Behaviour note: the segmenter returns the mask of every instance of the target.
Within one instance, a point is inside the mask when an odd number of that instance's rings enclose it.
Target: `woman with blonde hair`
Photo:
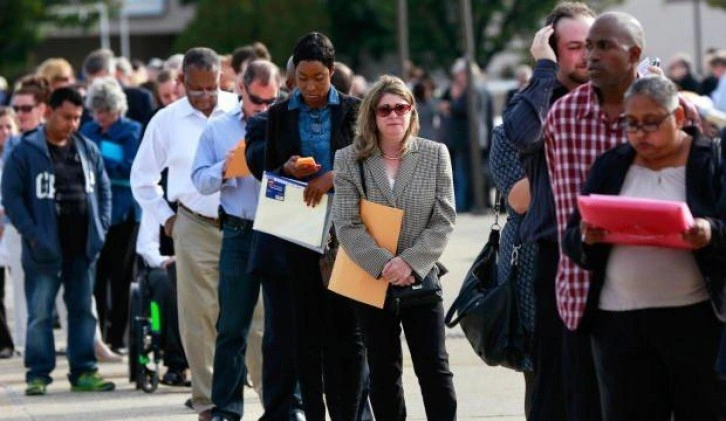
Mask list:
[[[387,302],[391,300],[396,291],[422,282],[427,277],[438,285],[438,277],[444,270],[439,261],[453,229],[455,217],[451,163],[446,147],[442,144],[416,137],[419,126],[414,96],[401,79],[391,76],[382,76],[366,95],[360,107],[354,144],[340,150],[335,155],[334,172],[333,220],[340,243],[355,263],[373,276],[389,282]],[[420,301],[406,306],[404,300],[394,309],[381,309],[361,304],[357,306],[359,320],[364,336],[370,369],[371,401],[376,418],[384,420],[404,420],[406,415],[402,382],[402,354],[400,334],[403,327],[421,389],[428,419],[444,421],[456,419],[456,398],[445,345],[444,312],[439,285]],[[396,252],[392,253],[378,245],[363,225],[360,214],[360,199],[403,210],[404,214]]]

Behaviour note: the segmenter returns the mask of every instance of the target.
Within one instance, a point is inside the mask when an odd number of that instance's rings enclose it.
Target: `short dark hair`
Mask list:
[[[343,93],[347,95],[350,91],[352,86],[353,77],[354,75],[352,70],[345,64],[341,62],[336,61],[334,64],[334,72],[331,78],[331,83],[338,91]]]
[[[199,70],[210,71],[219,70],[221,66],[220,58],[214,50],[204,47],[196,47],[190,49],[185,53],[182,64],[182,71],[186,76],[189,67],[194,67]]]
[[[245,71],[242,78],[244,85],[248,86],[257,79],[261,85],[266,86],[272,83],[279,87],[279,81],[280,79],[278,67],[270,61],[262,59],[255,59],[250,62]]]
[[[82,65],[83,72],[86,77],[95,75],[103,71],[107,71],[112,75],[115,69],[114,56],[113,50],[105,49],[99,49],[93,51],[86,56]]]
[[[556,27],[560,20],[565,18],[574,19],[578,17],[596,17],[596,13],[585,3],[568,1],[562,1],[548,15],[545,20],[545,24],[553,26],[555,31],[551,36],[549,41],[550,45],[554,51],[556,56],[558,56],[558,52],[557,45],[558,41]]]
[[[300,61],[318,61],[322,63],[331,70],[334,66],[335,58],[335,49],[330,39],[324,35],[318,32],[310,32],[298,40],[293,51],[293,62],[297,68]]]
[[[231,59],[231,65],[235,73],[240,73],[242,63],[253,60],[258,58],[257,53],[253,46],[249,45],[244,45],[246,46],[239,47],[233,51]]]
[[[51,109],[55,110],[56,109],[62,106],[63,103],[67,101],[74,105],[78,107],[83,107],[83,97],[77,89],[69,87],[62,87],[64,88],[59,88],[53,91],[48,102]]]

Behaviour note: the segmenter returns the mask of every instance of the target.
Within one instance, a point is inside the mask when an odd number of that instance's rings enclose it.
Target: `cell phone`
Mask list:
[[[639,64],[637,69],[639,74],[644,76],[650,74],[649,70],[648,70],[650,66],[660,67],[660,59],[656,57],[656,58],[652,59],[649,57],[645,57]]]

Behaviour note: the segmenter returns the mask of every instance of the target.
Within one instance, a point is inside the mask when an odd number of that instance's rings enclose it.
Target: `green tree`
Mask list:
[[[95,18],[93,17],[81,22],[77,16],[60,17],[52,13],[52,6],[68,4],[63,0],[5,0],[0,2],[0,55],[0,74],[12,79],[28,71],[33,61],[32,51],[41,41],[43,36],[42,29],[45,25],[56,26],[77,26],[82,24],[86,27],[90,27],[89,22]],[[96,2],[99,0],[79,0],[74,3],[79,4]],[[105,0],[113,12],[114,0]]]
[[[180,52],[195,46],[208,46],[223,54],[231,53],[236,47],[256,41],[262,41],[267,45],[275,61],[283,66],[291,52],[292,47],[299,37],[310,31],[330,32],[330,24],[323,0],[198,0],[196,16],[175,42],[175,49]]]

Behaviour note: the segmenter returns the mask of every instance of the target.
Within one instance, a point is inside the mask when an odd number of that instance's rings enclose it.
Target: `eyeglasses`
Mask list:
[[[652,133],[657,131],[662,123],[676,111],[669,112],[656,121],[647,122],[639,123],[635,121],[627,120],[626,123],[626,128],[627,132],[632,133],[637,133],[640,129],[645,133]]]
[[[378,117],[386,117],[390,115],[392,111],[395,111],[396,115],[401,116],[411,111],[413,105],[404,103],[399,103],[392,106],[388,104],[383,105],[376,108],[375,111]]]
[[[266,99],[249,93],[249,89],[247,86],[246,89],[247,95],[252,103],[256,105],[269,105],[267,106],[274,104],[277,100],[279,98],[275,97]]]
[[[218,88],[213,88],[215,89],[186,89],[186,93],[188,97],[198,98],[202,97],[206,94],[211,97],[215,97],[218,96]]]
[[[28,113],[32,112],[36,105],[15,105],[12,107],[17,114],[24,113]]]

